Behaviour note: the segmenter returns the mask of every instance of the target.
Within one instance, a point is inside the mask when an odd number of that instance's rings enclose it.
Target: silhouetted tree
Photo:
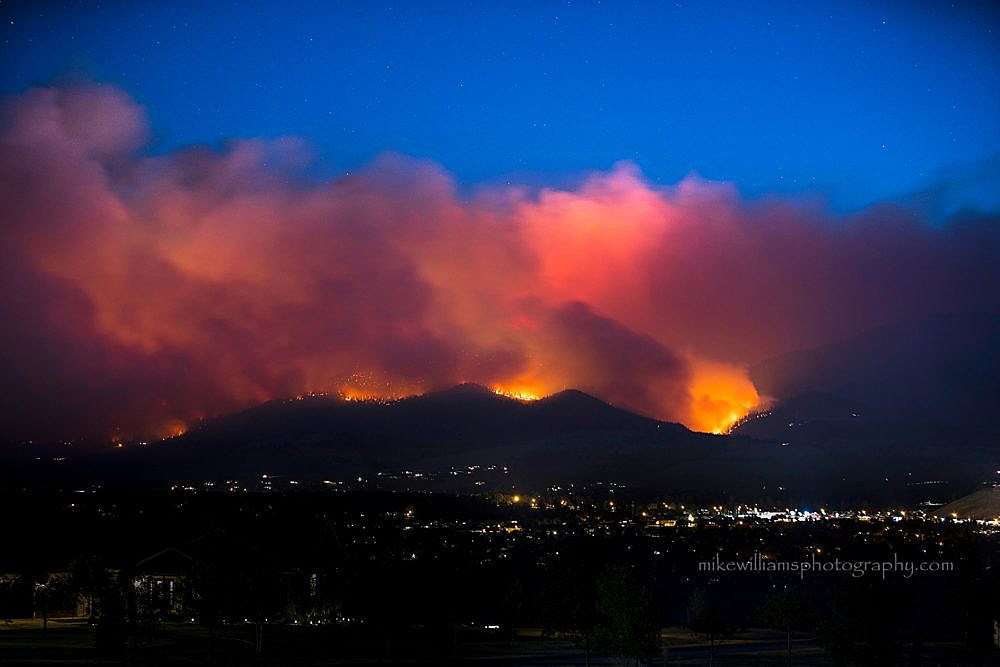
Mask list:
[[[595,650],[619,656],[625,665],[631,658],[636,660],[651,653],[656,648],[658,627],[654,620],[650,596],[647,590],[638,583],[630,570],[621,566],[613,566],[606,571],[597,584],[596,599],[597,622],[593,631]]]
[[[77,594],[85,600],[89,617],[93,621],[99,614],[99,602],[111,586],[112,578],[102,559],[93,555],[80,555],[72,561],[69,568],[68,584],[74,589]]]
[[[121,582],[116,580],[106,566],[102,558],[95,555],[81,555],[74,559],[69,566],[69,574],[66,582],[76,596],[84,600],[90,621],[95,625],[95,641],[98,649],[104,653],[116,652],[124,646],[127,634],[127,618]]]
[[[585,653],[585,663],[589,667],[594,627],[597,621],[597,585],[606,569],[609,555],[600,545],[588,542],[572,542],[560,549],[560,556],[550,563],[544,574],[544,587],[540,601],[543,625],[546,631],[575,635],[581,639]]]
[[[874,667],[878,665],[895,664],[899,654],[899,628],[902,615],[902,601],[898,593],[886,582],[879,581],[873,582],[850,580],[833,591],[830,608],[818,630],[818,638],[837,666],[852,663]]]
[[[215,641],[215,629],[223,619],[226,611],[231,605],[231,593],[233,588],[230,584],[230,578],[223,567],[219,564],[205,561],[201,561],[196,563],[191,572],[190,580],[193,596],[192,603],[198,617],[199,622],[208,630],[209,638],[209,660],[214,659]]]
[[[12,621],[15,604],[17,590],[20,578],[12,576],[0,576],[0,617],[8,624]]]
[[[47,635],[48,618],[51,612],[65,607],[75,601],[75,593],[62,575],[54,575],[48,574],[36,579],[34,589],[34,603],[36,611],[42,616],[43,624],[43,638]]]
[[[515,635],[515,626],[523,605],[524,591],[521,580],[516,574],[512,574],[508,579],[502,601],[502,607],[504,615],[504,622],[507,627],[509,641],[513,642]]]
[[[720,638],[730,636],[734,631],[733,625],[721,610],[720,605],[716,604],[706,589],[696,589],[690,597],[688,607],[688,627],[694,632],[708,639],[710,644],[709,665],[714,663],[715,642]]]
[[[130,619],[128,615],[127,597],[131,584],[131,579],[123,578],[111,578],[107,586],[100,589],[98,606],[100,613],[96,626],[96,642],[98,650],[104,653],[112,653],[121,650],[125,645],[128,638],[135,638],[135,619]]]
[[[590,646],[596,613],[596,604],[595,576],[590,576],[586,568],[577,561],[566,563],[559,562],[545,574],[545,587],[542,593],[541,608],[544,630],[549,633],[573,634],[581,638],[584,646],[586,665],[590,665]]]
[[[783,631],[786,635],[787,665],[792,666],[792,648],[791,637],[793,631],[809,629],[814,626],[814,618],[813,609],[809,599],[805,592],[799,589],[786,587],[771,593],[764,600],[759,610],[759,616],[764,625],[773,629]]]

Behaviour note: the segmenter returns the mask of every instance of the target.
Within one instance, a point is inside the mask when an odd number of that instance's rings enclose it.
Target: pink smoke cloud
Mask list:
[[[467,381],[538,395],[574,386],[623,406],[706,430],[717,430],[752,408],[758,399],[742,368],[763,358],[909,316],[966,309],[997,310],[998,235],[995,221],[979,217],[935,227],[900,208],[882,205],[852,216],[834,216],[818,204],[775,199],[747,202],[727,185],[688,179],[673,187],[655,187],[628,163],[592,176],[577,190],[486,189],[461,197],[449,175],[435,164],[387,154],[354,175],[320,183],[306,175],[312,151],[297,139],[231,141],[218,151],[199,146],[155,156],[144,151],[148,130],[144,112],[119,89],[96,86],[33,89],[4,102],[0,135],[0,287],[0,354],[4,420],[9,437],[160,432],[170,424],[308,391],[339,391],[362,395],[403,395]]]

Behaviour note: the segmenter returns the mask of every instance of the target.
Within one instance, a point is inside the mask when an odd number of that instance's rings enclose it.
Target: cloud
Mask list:
[[[750,409],[758,398],[742,369],[768,356],[906,317],[965,309],[998,310],[998,220],[977,214],[932,226],[904,207],[886,205],[838,218],[819,205],[778,199],[744,201],[732,187],[691,178],[671,187],[655,187],[627,162],[570,190],[495,187],[460,196],[446,171],[432,163],[387,154],[350,176],[319,182],[309,175],[312,151],[299,140],[231,140],[218,150],[198,146],[156,156],[145,150],[148,130],[144,112],[119,89],[95,85],[31,90],[4,101],[0,134],[0,385],[5,436],[28,437],[161,433],[186,420],[309,391],[339,391],[355,395],[404,395],[468,380],[538,394],[575,386],[627,407],[713,431]]]

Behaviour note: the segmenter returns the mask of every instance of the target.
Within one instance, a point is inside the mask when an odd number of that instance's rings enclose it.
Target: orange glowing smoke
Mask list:
[[[726,433],[735,424],[760,404],[760,396],[743,369],[726,364],[701,360],[697,360],[692,363],[693,376],[689,388],[691,399],[689,413],[684,421],[685,425],[694,430],[719,434]]]
[[[317,181],[309,148],[295,139],[229,141],[221,148],[193,147],[165,154],[146,153],[147,122],[144,111],[119,90],[105,86],[34,89],[4,102],[0,130],[0,295],[0,370],[0,387],[10,399],[0,423],[16,439],[31,438],[58,413],[68,436],[97,433],[176,435],[197,416],[232,411],[270,399],[329,393],[351,400],[393,399],[471,380],[523,401],[575,387],[616,405],[703,431],[723,433],[758,404],[760,397],[741,366],[908,315],[976,307],[997,295],[969,289],[967,276],[994,275],[982,227],[936,229],[885,211],[833,220],[823,209],[777,200],[746,202],[732,187],[691,177],[672,187],[655,186],[628,163],[590,176],[576,189],[484,188],[465,196],[438,165],[390,155],[337,180]],[[913,276],[917,276],[934,290],[914,290]]]
[[[577,191],[543,191],[536,196],[512,187],[463,200],[449,177],[436,165],[388,156],[355,175],[327,183],[310,182],[297,171],[308,165],[306,149],[294,140],[232,142],[220,152],[197,147],[171,155],[142,156],[147,121],[141,109],[115,88],[91,87],[34,91],[9,103],[4,135],[6,181],[21,184],[8,211],[0,243],[15,251],[13,266],[24,268],[16,289],[37,283],[41,311],[7,321],[40,320],[36,328],[63,337],[53,346],[65,354],[106,360],[96,371],[73,358],[59,361],[65,377],[52,380],[67,388],[101,373],[122,399],[104,408],[126,432],[153,428],[160,437],[175,437],[195,415],[218,413],[276,398],[335,393],[346,400],[388,400],[470,380],[518,400],[534,400],[564,388],[575,387],[618,405],[697,428],[722,429],[754,405],[742,376],[726,387],[720,374],[706,384],[675,351],[674,321],[661,315],[649,293],[648,276],[677,227],[681,200],[647,186],[636,168],[622,164],[609,174],[595,174]]]

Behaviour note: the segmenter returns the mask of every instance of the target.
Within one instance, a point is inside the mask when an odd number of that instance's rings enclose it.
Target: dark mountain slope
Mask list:
[[[751,369],[751,377],[761,393],[786,400],[808,393],[825,393],[865,407],[867,413],[948,424],[965,428],[998,432],[997,409],[1000,404],[1000,315],[996,314],[945,315],[873,329],[848,339],[813,349],[797,351],[769,360]]]
[[[350,401],[327,397],[271,402],[242,412],[205,421],[182,436],[144,446],[130,446],[88,454],[70,447],[57,451],[22,447],[0,470],[0,485],[44,483],[73,489],[92,485],[145,487],[235,479],[256,487],[264,475],[315,482],[388,476],[404,470],[439,472],[437,490],[449,490],[450,470],[474,465],[510,467],[509,475],[493,480],[507,489],[519,484],[538,489],[562,483],[615,482],[648,496],[820,503],[869,501],[875,505],[924,494],[923,480],[945,480],[933,489],[940,494],[977,484],[1000,465],[989,451],[971,441],[960,457],[950,448],[958,432],[947,427],[914,431],[907,423],[853,412],[857,402],[828,396],[807,396],[778,407],[770,416],[748,422],[733,436],[712,436],[630,413],[578,391],[566,391],[539,401],[523,402],[499,396],[473,384],[392,402]],[[899,436],[916,432],[922,439]]]

